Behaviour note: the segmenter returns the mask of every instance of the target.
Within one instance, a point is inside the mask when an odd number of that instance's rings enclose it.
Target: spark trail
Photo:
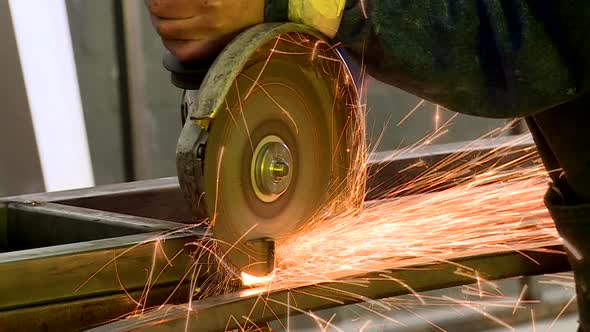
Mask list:
[[[464,152],[456,153],[426,171],[416,179],[398,187],[383,195],[382,199],[366,202],[361,210],[355,210],[329,218],[314,219],[298,232],[284,239],[278,239],[276,253],[276,268],[272,276],[266,280],[266,288],[278,288],[332,281],[342,278],[384,269],[399,268],[431,262],[443,262],[460,257],[505,251],[516,251],[558,241],[558,236],[542,199],[548,183],[548,177],[535,151],[515,151],[510,148],[520,141],[521,137],[503,147],[444,172],[443,168],[464,157]],[[492,165],[465,177],[473,168],[489,162],[499,154],[507,155],[517,152],[522,155],[509,162]],[[452,183],[445,189],[433,192],[429,191],[446,183]],[[260,284],[260,279],[253,282]]]
[[[546,179],[542,176],[515,180],[506,180],[499,184],[477,187],[455,188],[432,194],[403,197],[382,201],[368,203],[360,214],[326,220],[316,224],[288,238],[278,242],[276,255],[278,263],[273,282],[279,284],[324,282],[338,278],[388,268],[399,268],[427,262],[448,260],[464,256],[502,251],[517,250],[556,240],[557,235],[541,199],[546,187]]]
[[[355,178],[345,184],[348,197],[336,201],[332,207],[339,207],[332,217],[318,215],[299,231],[284,238],[276,239],[276,266],[272,275],[263,279],[243,279],[244,283],[263,288],[260,299],[264,302],[264,291],[340,280],[349,277],[387,269],[409,269],[416,265],[435,262],[447,262],[461,257],[534,248],[558,241],[558,236],[542,199],[549,178],[534,150],[514,151],[513,147],[522,138],[517,138],[510,144],[474,158],[465,160],[470,151],[469,145],[436,165],[427,169],[417,178],[382,195],[379,200],[367,202],[359,209],[358,202],[364,201],[367,164],[365,148],[353,157]],[[187,279],[191,279],[192,299],[209,297],[235,289],[233,272],[224,263],[222,257],[215,248],[215,240],[204,239],[195,243],[198,263],[204,256],[209,264],[195,265]],[[440,109],[437,105],[435,116],[435,131],[406,151],[430,144],[446,132],[451,121],[440,123]],[[284,52],[276,47],[279,41],[305,44],[307,40],[288,36],[276,39],[270,55]],[[477,271],[471,271],[480,298],[487,293],[481,289],[488,282],[478,276]],[[414,293],[417,306],[424,306],[434,301]],[[506,163],[489,163],[500,155],[507,156],[519,154]],[[380,304],[383,308],[405,304],[393,300],[381,300]],[[364,141],[364,123],[360,123],[355,135]],[[316,44],[305,55],[320,58]],[[511,311],[522,303],[521,298],[507,304]],[[197,287],[197,276],[203,273],[210,276]],[[453,299],[443,299],[442,304],[466,305]],[[425,103],[421,101],[398,125]],[[391,278],[391,282],[403,285],[403,281]],[[193,311],[189,302],[187,316]],[[252,88],[245,93],[245,99],[252,92]],[[255,86],[262,72],[253,81]],[[336,86],[334,94],[342,93]],[[497,131],[486,136],[496,136]],[[486,165],[481,171],[473,171]],[[498,131],[505,131],[510,125]],[[321,324],[330,325],[328,321]]]

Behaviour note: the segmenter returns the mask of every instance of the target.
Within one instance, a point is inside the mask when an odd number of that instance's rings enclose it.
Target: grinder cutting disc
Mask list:
[[[265,275],[272,270],[272,241],[288,235],[308,223],[314,221],[333,210],[334,202],[341,202],[349,195],[355,170],[351,168],[352,160],[358,156],[364,133],[360,132],[356,116],[358,101],[355,88],[348,70],[337,51],[322,40],[320,36],[304,27],[291,24],[256,27],[260,33],[256,36],[240,36],[230,44],[214,64],[201,87],[202,93],[216,73],[227,71],[226,65],[235,65],[236,59],[227,54],[234,54],[245,60],[240,68],[224,79],[231,80],[211,117],[204,157],[202,187],[213,234],[228,261],[242,272],[257,276]],[[200,106],[206,100],[199,100]]]

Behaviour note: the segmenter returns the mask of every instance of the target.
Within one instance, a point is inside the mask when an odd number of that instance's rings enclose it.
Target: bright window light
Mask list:
[[[10,7],[35,134],[46,190],[52,191],[94,186],[94,180],[74,58],[66,8],[64,0],[9,0]]]

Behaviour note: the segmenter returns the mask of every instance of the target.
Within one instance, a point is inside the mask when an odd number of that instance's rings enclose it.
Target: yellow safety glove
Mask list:
[[[316,29],[325,35],[330,38],[334,38],[338,30],[346,2],[345,0],[289,0],[288,9],[288,17],[290,21],[307,25]]]

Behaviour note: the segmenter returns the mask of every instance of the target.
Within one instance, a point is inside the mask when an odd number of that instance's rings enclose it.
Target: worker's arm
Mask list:
[[[152,24],[160,36],[165,47],[173,54],[182,61],[186,61],[207,58],[215,55],[237,34],[248,27],[265,22],[286,22],[290,20],[312,26],[331,38],[335,35],[339,26],[340,17],[346,0],[174,0],[144,0],[150,13]]]
[[[144,0],[150,13],[153,25],[160,36],[165,47],[182,61],[209,57],[216,54],[239,32],[253,25],[263,22],[265,4],[264,0]]]
[[[457,111],[487,117],[511,117],[527,115],[549,108],[579,96],[588,88],[590,73],[590,0],[554,1],[524,0],[479,0],[467,1],[445,0],[348,0],[336,25],[337,38],[355,57],[366,65],[370,74],[380,80]],[[329,36],[334,29],[333,11],[343,5],[344,0],[289,0],[288,19],[314,26]],[[266,0],[276,4],[287,0]],[[328,13],[325,21],[321,19],[322,13]],[[326,9],[331,4],[332,12]]]
[[[206,57],[217,52],[238,32],[252,25],[266,21],[292,21],[310,25],[341,42],[352,54],[367,65],[369,73],[376,78],[456,111],[488,117],[511,117],[528,115],[562,103],[578,96],[590,87],[590,0],[549,1],[529,0],[479,0],[467,1],[443,0],[146,0],[154,23],[166,47],[183,60]]]
[[[589,87],[590,67],[590,1],[486,0],[465,1],[443,0],[356,0],[348,1],[336,38],[359,59],[363,59],[370,74],[378,79],[459,112],[489,117],[510,117],[528,115],[562,103],[579,95]]]

